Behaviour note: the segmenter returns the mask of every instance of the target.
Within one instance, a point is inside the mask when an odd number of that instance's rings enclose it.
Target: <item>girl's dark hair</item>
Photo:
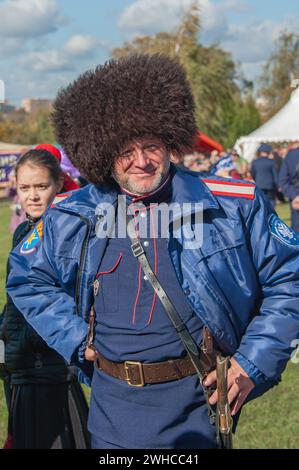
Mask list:
[[[49,172],[51,179],[56,183],[58,183],[60,178],[62,175],[62,171],[58,162],[54,156],[49,152],[45,150],[41,149],[34,149],[30,150],[20,157],[15,167],[15,174],[17,179],[17,174],[20,167],[28,163],[41,167],[46,168]]]

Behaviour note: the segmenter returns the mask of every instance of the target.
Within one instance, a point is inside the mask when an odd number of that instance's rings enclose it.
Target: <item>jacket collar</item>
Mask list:
[[[175,167],[175,173],[172,182],[173,187],[172,190],[172,200],[171,202],[180,204],[185,203],[203,203],[203,210],[212,209],[216,209],[220,207],[216,199],[203,181],[198,173],[182,169],[178,167]]]

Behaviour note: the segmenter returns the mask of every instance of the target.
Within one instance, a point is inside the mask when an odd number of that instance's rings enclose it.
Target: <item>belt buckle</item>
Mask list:
[[[145,384],[143,371],[141,362],[131,361],[125,361],[124,364],[125,371],[126,375],[126,379],[127,383],[131,386],[138,387],[143,387]],[[133,384],[131,381],[129,374],[129,367],[130,365],[137,366],[139,371],[140,381],[140,383],[138,384]]]

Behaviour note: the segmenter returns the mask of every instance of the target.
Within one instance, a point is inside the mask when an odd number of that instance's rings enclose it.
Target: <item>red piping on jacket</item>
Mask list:
[[[121,259],[123,255],[123,253],[120,253],[120,254],[115,264],[110,270],[97,273],[96,276],[96,278],[100,277],[102,275],[109,274],[115,271],[115,270],[119,264]]]

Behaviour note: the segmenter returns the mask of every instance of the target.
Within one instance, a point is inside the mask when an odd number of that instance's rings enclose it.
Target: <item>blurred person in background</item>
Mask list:
[[[262,143],[259,147],[257,151],[257,158],[252,162],[251,169],[251,173],[254,180],[256,184],[263,192],[270,202],[273,208],[275,207],[277,188],[278,190],[278,174],[275,165],[274,159],[269,157],[273,156],[272,151],[272,147],[266,143]]]
[[[206,173],[207,175],[211,173],[212,164],[211,163],[210,158],[204,155],[203,156],[199,166],[200,170],[198,170],[202,173]]]
[[[206,174],[206,175],[210,174],[211,165],[210,160],[205,154],[201,153],[192,153],[194,154],[186,155],[184,158],[184,167],[190,170],[191,171],[198,172],[202,174]]]
[[[78,169],[73,165],[65,151],[62,147],[58,147],[61,155],[61,162],[60,164],[62,171],[66,173],[73,178],[76,182],[78,181],[80,177],[80,173]]]
[[[273,160],[274,158],[276,168],[279,174],[280,169],[282,165],[283,160],[287,153],[287,149],[284,147],[277,147],[273,149]]]
[[[278,148],[277,151],[278,154],[281,159],[281,161],[283,161],[288,153],[289,151],[289,146],[286,144],[284,144]]]
[[[218,162],[220,158],[219,153],[217,150],[213,150],[210,155],[210,161],[212,166],[213,166]]]
[[[13,168],[9,175],[9,180],[8,187],[6,191],[7,197],[11,199],[12,203],[10,207],[12,211],[11,217],[10,224],[9,228],[11,233],[14,233],[16,229],[20,224],[26,220],[26,215],[24,210],[22,209],[17,192],[16,184],[15,172]]]
[[[222,177],[228,177],[230,176],[230,172],[234,169],[234,165],[230,154],[226,152],[221,152],[220,154],[220,158],[216,164],[214,166],[212,170],[212,174]]]
[[[192,168],[195,164],[196,157],[194,153],[190,154],[188,154],[184,155],[183,159],[183,163],[185,168],[191,170],[192,172]]]
[[[4,448],[22,449],[87,448],[89,444],[89,436],[87,430],[88,407],[74,368],[68,365],[62,357],[44,341],[26,321],[21,313],[14,304],[11,297],[7,294],[7,302],[0,320],[0,337],[5,343],[5,361],[1,371],[9,414],[8,419],[8,436]],[[43,222],[41,218],[48,207],[67,182],[62,173],[57,160],[45,149],[29,151],[20,158],[15,169],[17,191],[21,205],[26,214],[27,220],[18,226],[13,237],[13,248],[20,244],[20,248],[24,255],[35,250],[41,239],[43,228]],[[33,230],[32,235],[24,243],[23,238]],[[11,270],[8,262],[7,277]]]
[[[290,202],[291,216],[291,226],[295,232],[299,233],[299,141],[294,144],[285,157],[282,164],[279,175],[279,185],[281,189],[284,194],[288,198]]]
[[[278,147],[273,150],[273,158],[275,163],[275,167],[277,172],[277,174],[279,174],[283,161],[287,153],[287,148],[284,146],[280,147]],[[282,192],[280,187],[278,187],[277,190],[276,198],[276,202],[277,204],[286,203],[285,198],[283,192]],[[279,185],[279,180],[278,183]]]
[[[231,158],[234,166],[234,168],[240,176],[240,179],[244,179],[247,177],[249,169],[249,166],[247,160],[246,160],[240,156],[238,152],[236,150],[232,150],[231,154]]]

